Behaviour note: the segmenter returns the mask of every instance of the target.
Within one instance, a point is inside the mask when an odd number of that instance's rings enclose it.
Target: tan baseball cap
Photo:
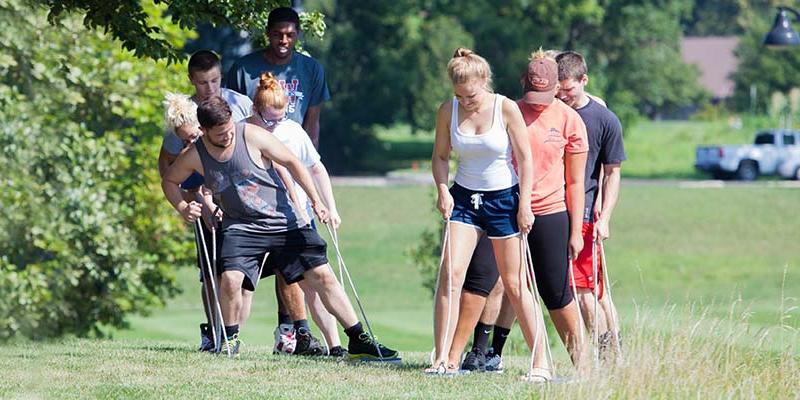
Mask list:
[[[526,103],[548,105],[554,100],[556,92],[556,85],[558,81],[558,67],[556,62],[549,59],[544,58],[532,60],[527,67],[527,73],[524,85],[523,101]]]

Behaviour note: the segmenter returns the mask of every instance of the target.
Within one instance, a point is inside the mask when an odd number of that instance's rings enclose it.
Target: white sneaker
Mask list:
[[[286,354],[288,355],[293,354],[296,346],[296,339],[293,324],[280,324],[274,331],[274,337],[275,343],[273,349],[273,354]]]

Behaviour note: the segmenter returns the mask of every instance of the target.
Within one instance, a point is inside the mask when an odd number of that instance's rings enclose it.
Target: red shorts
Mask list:
[[[593,233],[594,223],[583,222],[582,230],[584,245],[583,249],[579,254],[572,267],[576,287],[594,290],[593,270],[592,249],[595,249],[595,256],[597,268],[597,279],[599,282],[598,300],[602,298],[604,291],[602,260],[600,246],[598,245],[593,246]]]

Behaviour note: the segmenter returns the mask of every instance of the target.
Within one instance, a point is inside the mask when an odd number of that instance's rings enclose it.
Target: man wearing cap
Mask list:
[[[575,365],[580,361],[580,315],[571,289],[569,271],[570,260],[576,258],[583,248],[582,226],[584,202],[584,171],[589,148],[586,128],[579,114],[570,107],[555,97],[558,86],[558,67],[556,61],[542,50],[532,53],[523,81],[524,95],[517,103],[526,124],[534,160],[534,181],[532,194],[529,204],[535,216],[535,221],[528,240],[533,259],[533,267],[540,294],[553,322]],[[502,371],[502,352],[506,339],[514,320],[514,313],[507,301],[498,307],[502,285],[497,284],[489,297],[480,320],[484,332],[491,327],[485,321],[495,321],[492,345],[485,357],[485,370]],[[476,362],[477,370],[482,370]],[[474,369],[465,364],[466,369]],[[479,288],[467,288],[474,291]]]

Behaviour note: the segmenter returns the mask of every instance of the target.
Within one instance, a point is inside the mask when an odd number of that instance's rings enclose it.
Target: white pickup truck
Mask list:
[[[705,172],[709,172],[717,179],[735,178],[749,181],[757,179],[761,175],[773,175],[777,173],[777,169],[792,150],[800,147],[800,132],[788,130],[765,130],[757,133],[752,145],[697,146],[695,168]]]

